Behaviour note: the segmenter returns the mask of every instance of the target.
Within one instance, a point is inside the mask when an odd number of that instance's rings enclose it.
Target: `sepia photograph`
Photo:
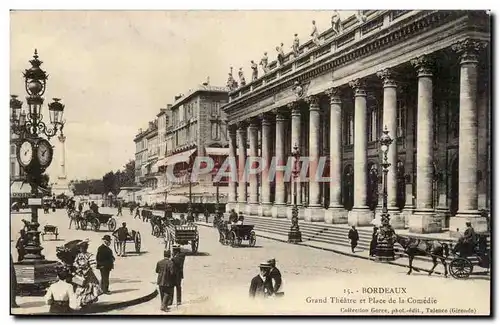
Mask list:
[[[491,241],[492,188],[492,11],[485,10],[246,10],[9,10],[9,100],[10,315],[20,319],[36,316],[216,316],[492,316]]]

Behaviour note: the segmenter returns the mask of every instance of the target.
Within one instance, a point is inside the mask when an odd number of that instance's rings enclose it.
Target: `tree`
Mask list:
[[[110,171],[104,175],[102,180],[105,194],[106,193],[112,192],[116,195],[116,191],[117,179],[115,175],[112,171]]]

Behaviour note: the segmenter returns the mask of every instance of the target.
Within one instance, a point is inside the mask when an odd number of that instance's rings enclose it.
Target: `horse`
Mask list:
[[[433,266],[429,273],[429,277],[433,272],[437,265],[437,259],[439,258],[444,267],[444,276],[447,277],[448,273],[446,259],[449,255],[449,246],[445,243],[441,243],[437,241],[428,241],[420,239],[414,238],[407,238],[396,235],[396,242],[400,244],[403,248],[409,259],[409,270],[407,273],[409,276],[412,272],[413,268],[412,263],[415,256],[430,256],[433,262]],[[418,272],[420,270],[414,269]]]

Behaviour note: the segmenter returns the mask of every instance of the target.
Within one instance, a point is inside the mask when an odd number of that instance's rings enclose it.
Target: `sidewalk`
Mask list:
[[[367,250],[356,248],[354,253],[352,253],[351,249],[345,246],[326,243],[313,241],[307,241],[290,245],[299,245],[329,251],[348,256],[369,260],[374,260],[374,258],[369,256],[369,252]],[[270,233],[256,230],[255,232],[258,237],[274,240],[286,243],[288,243],[288,237],[273,233]],[[421,270],[425,272],[430,270],[431,264],[426,261],[414,259],[413,264],[414,271],[418,272]],[[396,252],[396,260],[388,263],[402,267],[408,268],[408,259],[400,252]],[[213,228],[212,224],[199,221],[196,224],[203,226]],[[437,274],[443,274],[441,263],[435,268],[442,271],[433,271]]]

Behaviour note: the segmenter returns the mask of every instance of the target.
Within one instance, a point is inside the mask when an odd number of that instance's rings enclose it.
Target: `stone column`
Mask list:
[[[478,57],[481,50],[486,47],[487,42],[467,39],[451,46],[460,56],[460,93],[459,148],[459,193],[458,211],[456,217],[450,219],[450,230],[455,231],[458,227],[462,232],[465,228],[465,222],[470,221],[476,232],[487,231],[487,226],[485,218],[481,217],[478,208],[478,193],[477,182],[478,160],[478,128],[477,115],[478,111],[477,102]]]
[[[245,170],[246,156],[247,132],[247,124],[243,122],[239,122],[237,131],[238,139],[238,212],[246,212],[247,200],[247,174]]]
[[[231,176],[229,180],[229,186],[228,201],[226,205],[226,212],[230,212],[231,210],[236,208],[237,196],[236,190],[237,188],[237,181],[238,181],[237,177],[238,173],[237,172],[236,153],[237,147],[236,132],[236,125],[228,125],[229,141],[229,155],[231,172]],[[236,172],[233,173],[232,167],[236,167]]]
[[[397,197],[397,172],[396,174],[398,152],[397,141],[397,90],[393,72],[387,68],[377,73],[378,77],[383,81],[383,128],[388,130],[389,134],[393,141],[387,153],[388,162],[391,164],[388,170],[387,179],[387,199],[388,211],[390,215],[390,222],[394,229],[404,229],[405,225],[404,218],[400,215],[399,210],[396,205]]]
[[[416,207],[415,212],[409,221],[410,232],[422,233],[441,232],[442,222],[440,217],[435,215],[433,204],[433,140],[433,92],[432,67],[433,63],[430,57],[426,56],[422,56],[415,59],[411,60],[411,64],[416,68],[418,75],[418,91],[417,114],[417,143],[416,166],[417,170],[416,183]]]
[[[301,156],[304,156],[304,153],[301,148],[303,143],[301,133],[302,135],[301,124],[302,124],[300,102],[293,102],[287,105],[291,112],[291,151],[294,150],[296,144],[300,152]],[[302,204],[302,198],[301,181],[300,174],[296,181],[293,178],[293,173],[291,176],[291,203],[287,211],[287,218],[291,220],[292,216],[292,208],[294,204],[294,192],[296,188],[297,194],[296,198],[299,214],[299,219],[304,219],[304,210]]]
[[[360,78],[350,82],[349,85],[353,88],[355,104],[354,113],[354,201],[353,209],[348,213],[348,221],[349,225],[361,226],[365,226],[369,225],[373,219],[373,213],[369,209],[367,205],[367,162],[367,113],[366,92],[364,82]]]
[[[319,97],[317,96],[308,96],[305,101],[309,104],[309,205],[305,212],[305,221],[324,221],[325,218],[323,209],[321,203],[320,188],[320,184],[318,181],[318,177],[316,174],[320,156],[320,139],[321,131]]]
[[[248,163],[247,170],[250,170],[250,168],[257,167],[256,165],[258,160],[258,127],[259,129],[258,121],[253,118],[248,128],[249,144],[250,148],[249,157]],[[257,215],[258,213],[259,202],[258,199],[258,183],[257,174],[248,174],[249,190],[249,203],[247,206],[247,215]]]
[[[259,216],[271,217],[272,215],[271,191],[269,175],[269,170],[271,161],[272,153],[272,141],[271,126],[272,122],[270,116],[266,114],[263,114],[260,116],[262,125],[261,148],[261,160],[264,166],[263,167],[261,177],[261,196],[260,203],[258,211]]]
[[[286,166],[287,160],[286,158],[287,156],[285,152],[285,139],[286,117],[285,112],[279,109],[275,111],[276,117],[276,132],[275,141],[276,145],[275,156],[276,167],[277,165],[275,176],[275,201],[272,210],[272,216],[275,218],[286,218],[285,186],[284,177],[284,172],[279,170],[279,166],[280,167]]]
[[[342,108],[342,104],[340,96],[340,90],[337,88],[332,88],[326,91],[326,93],[330,99],[330,148],[329,152],[330,156],[330,198],[329,207],[325,215],[325,221],[328,223],[338,224],[347,223],[347,216],[348,212],[344,208],[341,202],[342,170],[342,121],[341,116]]]

